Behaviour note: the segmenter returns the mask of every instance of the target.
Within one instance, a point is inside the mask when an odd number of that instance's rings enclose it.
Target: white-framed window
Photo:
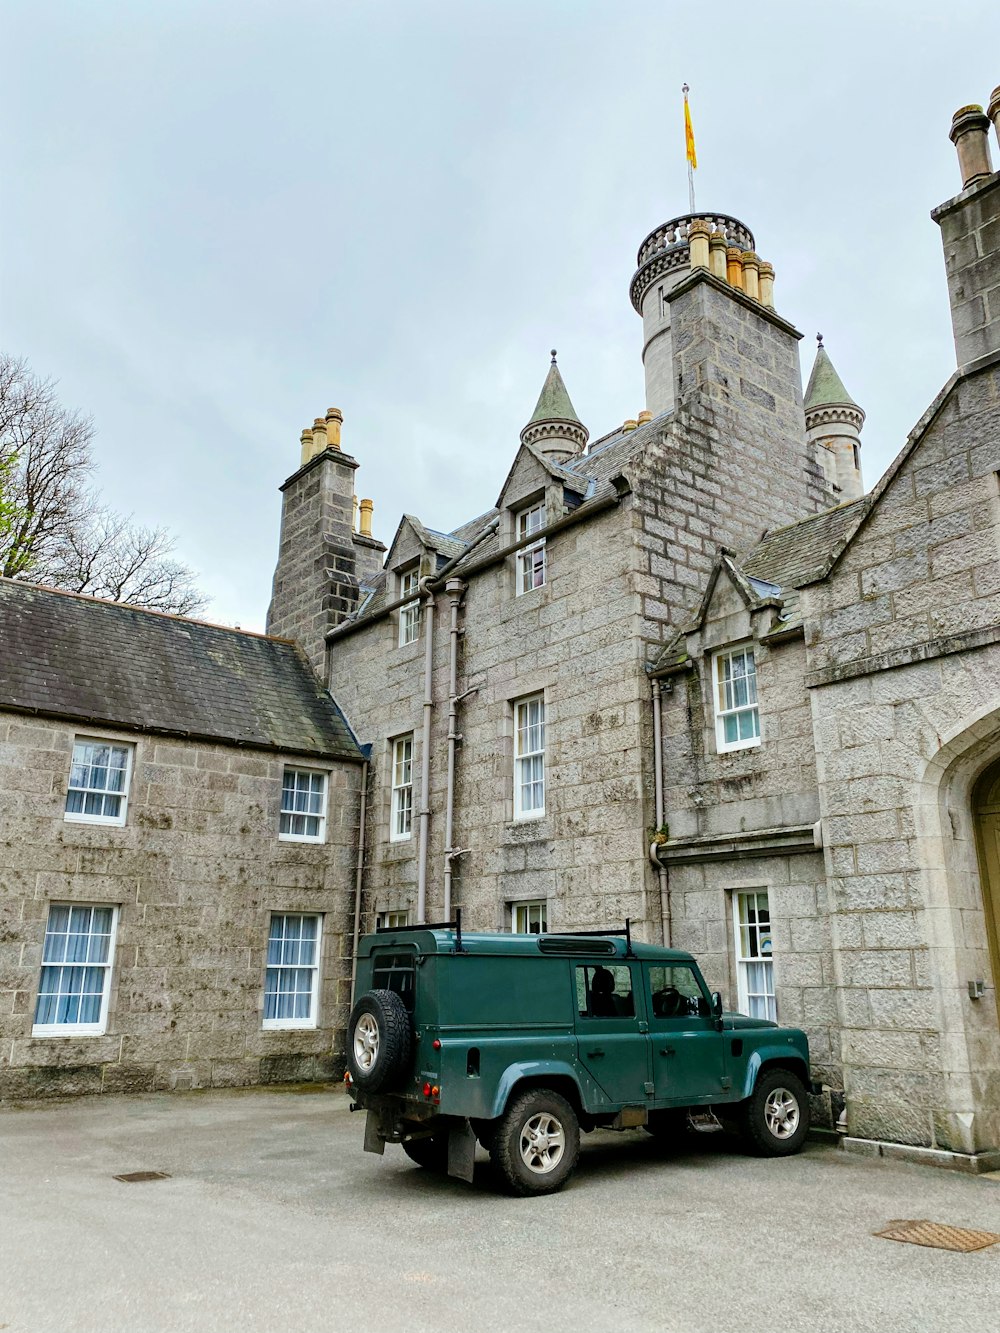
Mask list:
[[[739,1011],[751,1017],[777,1021],[777,1012],[773,973],[772,941],[767,890],[749,890],[733,892],[733,908]]]
[[[106,1030],[118,911],[115,905],[52,904],[49,909],[43,948],[42,964],[32,1034],[38,1036],[98,1035]]]
[[[523,902],[511,904],[511,927],[512,933],[523,934],[539,934],[547,932],[547,905],[546,901],[540,901]]]
[[[420,613],[421,609],[419,598],[419,570],[414,568],[399,575],[399,598],[414,598],[399,608],[399,646],[404,646],[416,641],[419,636]]]
[[[68,782],[64,818],[69,821],[118,825],[125,825],[133,752],[131,745],[84,737],[75,739]]]
[[[535,818],[544,815],[545,809],[545,710],[544,695],[537,694],[514,702],[514,819]]]
[[[387,910],[376,913],[376,929],[406,928],[409,924],[409,909],[401,910]]]
[[[516,594],[520,595],[544,585],[546,580],[546,546],[544,537],[540,536],[532,542],[519,550],[516,557],[517,570],[516,581]],[[546,520],[544,500],[516,513],[516,536],[518,541],[528,538],[544,529]]]
[[[283,774],[281,807],[279,826],[279,840],[290,841],[324,842],[325,838],[328,775],[321,771],[286,767]]]
[[[390,841],[402,841],[410,839],[412,834],[413,793],[412,781],[413,733],[395,739],[392,743],[391,766]]]
[[[268,940],[265,979],[263,1025],[264,1029],[307,1028],[317,1026],[321,921],[320,915],[286,913],[272,915]]]
[[[715,654],[713,666],[717,744],[718,752],[724,752],[759,745],[761,738],[754,650],[750,643]]]

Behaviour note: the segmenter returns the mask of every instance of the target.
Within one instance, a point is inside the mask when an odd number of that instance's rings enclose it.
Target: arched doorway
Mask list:
[[[999,1019],[1000,1015],[1000,761],[996,761],[983,772],[975,784],[972,795],[972,810],[974,816],[985,920]]]

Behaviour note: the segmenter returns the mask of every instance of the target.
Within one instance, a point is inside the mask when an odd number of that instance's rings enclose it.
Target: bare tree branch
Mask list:
[[[104,507],[89,483],[94,466],[91,448],[94,432],[92,420],[66,410],[58,401],[53,383],[34,376],[24,360],[0,354],[0,575],[46,583],[65,589],[182,614],[202,609],[207,601],[195,588],[191,570],[173,558],[174,541],[164,528],[144,528]]]

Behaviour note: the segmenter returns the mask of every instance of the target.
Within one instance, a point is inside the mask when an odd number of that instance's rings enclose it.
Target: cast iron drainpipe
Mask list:
[[[421,807],[419,811],[419,837],[417,895],[417,925],[426,922],[428,833],[431,810],[429,786],[430,776],[431,724],[434,704],[433,693],[433,645],[435,600],[430,577],[420,579],[419,587],[422,595],[426,598],[424,688],[421,764]]]
[[[657,832],[662,827],[664,814],[663,785],[661,693],[661,680],[654,678],[651,682],[653,707],[655,810],[655,827]],[[657,870],[660,900],[662,942],[668,948],[671,944],[671,921],[669,896],[668,873],[658,857],[657,850],[658,845],[654,840],[649,847],[649,856]]]
[[[462,631],[459,627],[459,612],[463,596],[467,586],[463,580],[457,577],[448,578],[445,589],[449,595],[451,612],[450,631],[450,658],[448,732],[448,759],[445,822],[444,894],[444,921],[451,920],[451,912],[453,860],[460,854],[453,846],[453,835],[456,747],[461,737],[456,730],[457,708],[460,697],[457,692],[458,641]]]
[[[368,775],[370,763],[366,760],[362,765],[357,865],[356,870],[353,935],[351,982],[351,1004],[353,1008],[355,993],[358,949],[360,932],[363,875]]]

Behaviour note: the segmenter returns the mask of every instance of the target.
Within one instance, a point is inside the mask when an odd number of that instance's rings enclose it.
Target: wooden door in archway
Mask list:
[[[975,785],[972,802],[986,924],[998,1012],[1000,1018],[1000,760],[986,769]]]

